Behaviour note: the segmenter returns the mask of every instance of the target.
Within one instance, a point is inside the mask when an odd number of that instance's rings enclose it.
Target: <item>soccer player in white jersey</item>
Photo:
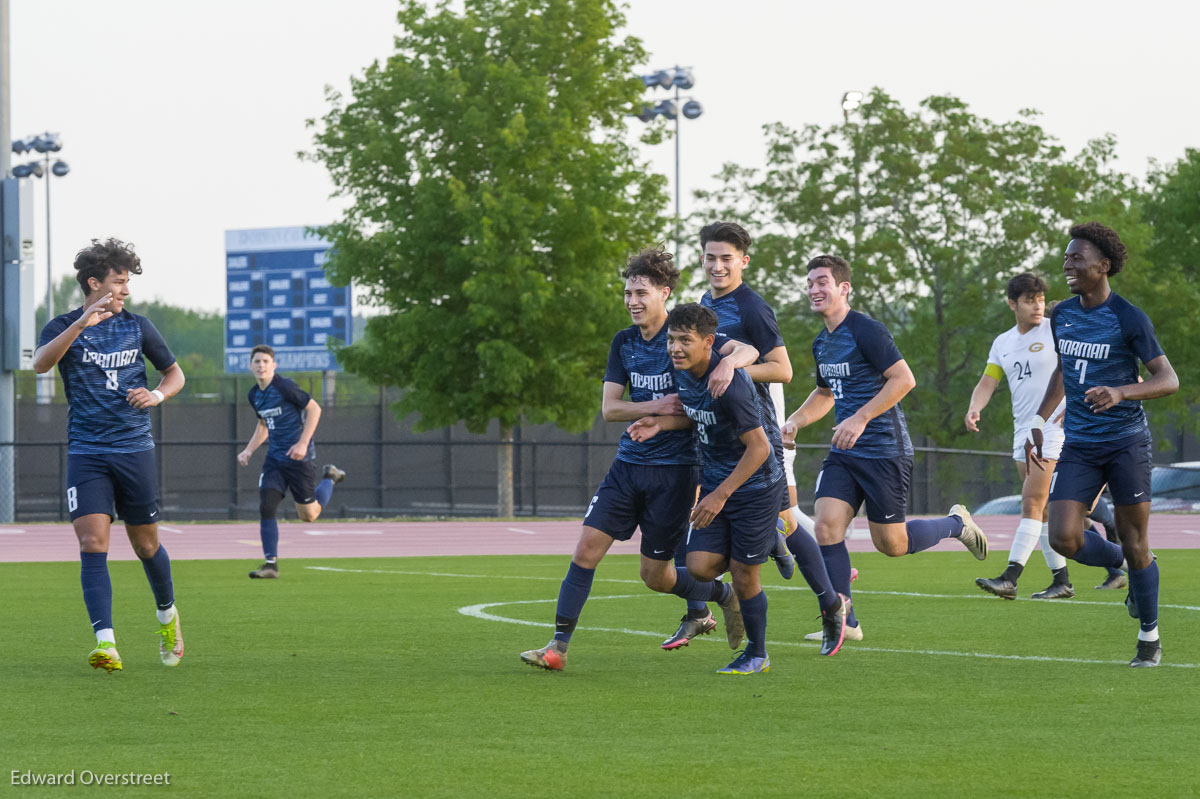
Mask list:
[[[1042,553],[1054,579],[1048,588],[1031,596],[1035,599],[1069,598],[1074,595],[1065,558],[1051,548],[1045,522],[1051,475],[1064,441],[1061,403],[1042,428],[1045,456],[1049,466],[1044,470],[1028,470],[1024,448],[1028,433],[1027,421],[1032,418],[1045,392],[1045,387],[1058,362],[1049,320],[1045,315],[1045,280],[1026,271],[1012,278],[1007,285],[1007,302],[1015,317],[1015,326],[996,337],[990,349],[984,373],[973,391],[964,421],[967,430],[978,433],[981,413],[988,404],[1002,376],[1006,378],[1010,392],[1014,428],[1013,457],[1022,485],[1021,519],[1015,532],[1007,566],[997,578],[978,578],[975,583],[985,591],[1010,600],[1016,598],[1018,580],[1028,559],[1040,540]]]

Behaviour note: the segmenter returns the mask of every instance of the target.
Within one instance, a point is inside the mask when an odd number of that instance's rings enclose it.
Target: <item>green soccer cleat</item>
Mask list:
[[[177,666],[184,653],[184,642],[182,637],[180,615],[177,607],[174,617],[170,622],[160,625],[158,632],[161,638],[160,645],[160,655],[163,665],[170,667]]]
[[[769,672],[770,668],[769,656],[750,656],[744,650],[739,652],[733,661],[725,667],[717,671],[718,674],[728,674],[745,675]]]
[[[89,653],[88,662],[93,668],[102,669],[109,673],[118,670],[123,670],[122,662],[113,642],[99,642],[96,648]]]

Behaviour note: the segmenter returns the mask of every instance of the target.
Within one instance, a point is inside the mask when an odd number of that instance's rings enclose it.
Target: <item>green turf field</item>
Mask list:
[[[0,564],[5,642],[0,793],[26,796],[99,795],[246,796],[647,797],[874,796],[1094,797],[1116,795],[1195,796],[1200,789],[1200,551],[1160,551],[1165,606],[1161,611],[1165,666],[1152,670],[1130,670],[1136,628],[1116,593],[1094,591],[1100,570],[1073,568],[1079,602],[1002,601],[976,590],[972,578],[998,573],[1002,557],[985,567],[958,552],[892,560],[874,554],[853,556],[863,576],[854,588],[867,639],[827,660],[800,637],[818,628],[812,595],[769,575],[771,673],[735,678],[712,673],[731,658],[721,632],[674,654],[657,649],[683,612],[681,600],[651,594],[638,584],[635,557],[613,557],[602,565],[563,674],[538,671],[519,662],[518,653],[547,641],[565,556],[286,561],[280,581],[249,581],[250,561],[180,561],[173,566],[186,643],[185,660],[174,670],[160,666],[149,590],[138,562],[112,563],[118,645],[126,670],[110,675],[88,668],[89,635],[75,564]],[[171,788],[13,787],[9,773],[10,771],[171,772]],[[1024,596],[1043,587],[1049,576],[1035,554],[1021,587]],[[469,616],[460,609],[484,605],[479,613],[530,624]]]

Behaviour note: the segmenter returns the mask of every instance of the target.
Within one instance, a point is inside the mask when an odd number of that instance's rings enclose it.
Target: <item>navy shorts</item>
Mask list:
[[[156,458],[154,448],[134,453],[84,454],[68,454],[66,499],[71,522],[85,515],[103,513],[113,518],[118,517],[128,524],[143,525],[157,522],[159,511],[159,485]]]
[[[687,552],[699,551],[716,553],[748,565],[764,564],[774,547],[781,493],[786,499],[787,483],[782,477],[773,484],[763,489],[740,489],[730,496],[721,511],[709,525],[703,528],[693,528],[688,533]],[[701,490],[701,498],[708,493]]]
[[[290,488],[294,501],[299,504],[308,504],[316,501],[315,491],[319,480],[318,468],[314,460],[296,461],[292,460],[282,461],[269,458],[264,461],[263,470],[260,476],[259,485],[260,492],[266,490],[276,491],[285,495]]]
[[[904,523],[913,463],[911,455],[894,458],[868,458],[830,451],[817,478],[814,494],[815,498],[828,497],[840,499],[849,504],[857,514],[865,499],[868,521],[884,524]]]
[[[693,465],[644,465],[615,460],[592,499],[583,519],[584,525],[601,531],[619,541],[629,540],[637,528],[641,528],[641,554],[653,560],[671,560],[686,531],[698,481],[698,468]]]
[[[1072,444],[1069,440],[1064,445],[1051,481],[1049,501],[1068,500],[1080,502],[1090,507],[1104,484],[1108,483],[1114,506],[1133,505],[1151,500],[1152,453],[1150,436],[1140,433],[1114,442]]]

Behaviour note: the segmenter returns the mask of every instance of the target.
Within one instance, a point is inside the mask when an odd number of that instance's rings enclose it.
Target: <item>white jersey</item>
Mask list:
[[[1001,371],[1007,379],[1011,395],[1014,430],[1019,433],[1025,429],[1030,418],[1038,411],[1050,378],[1058,364],[1049,318],[1047,315],[1038,326],[1021,335],[1016,326],[996,337],[989,353],[985,373],[999,380]],[[1065,398],[1046,421],[1060,425],[1065,402]]]

